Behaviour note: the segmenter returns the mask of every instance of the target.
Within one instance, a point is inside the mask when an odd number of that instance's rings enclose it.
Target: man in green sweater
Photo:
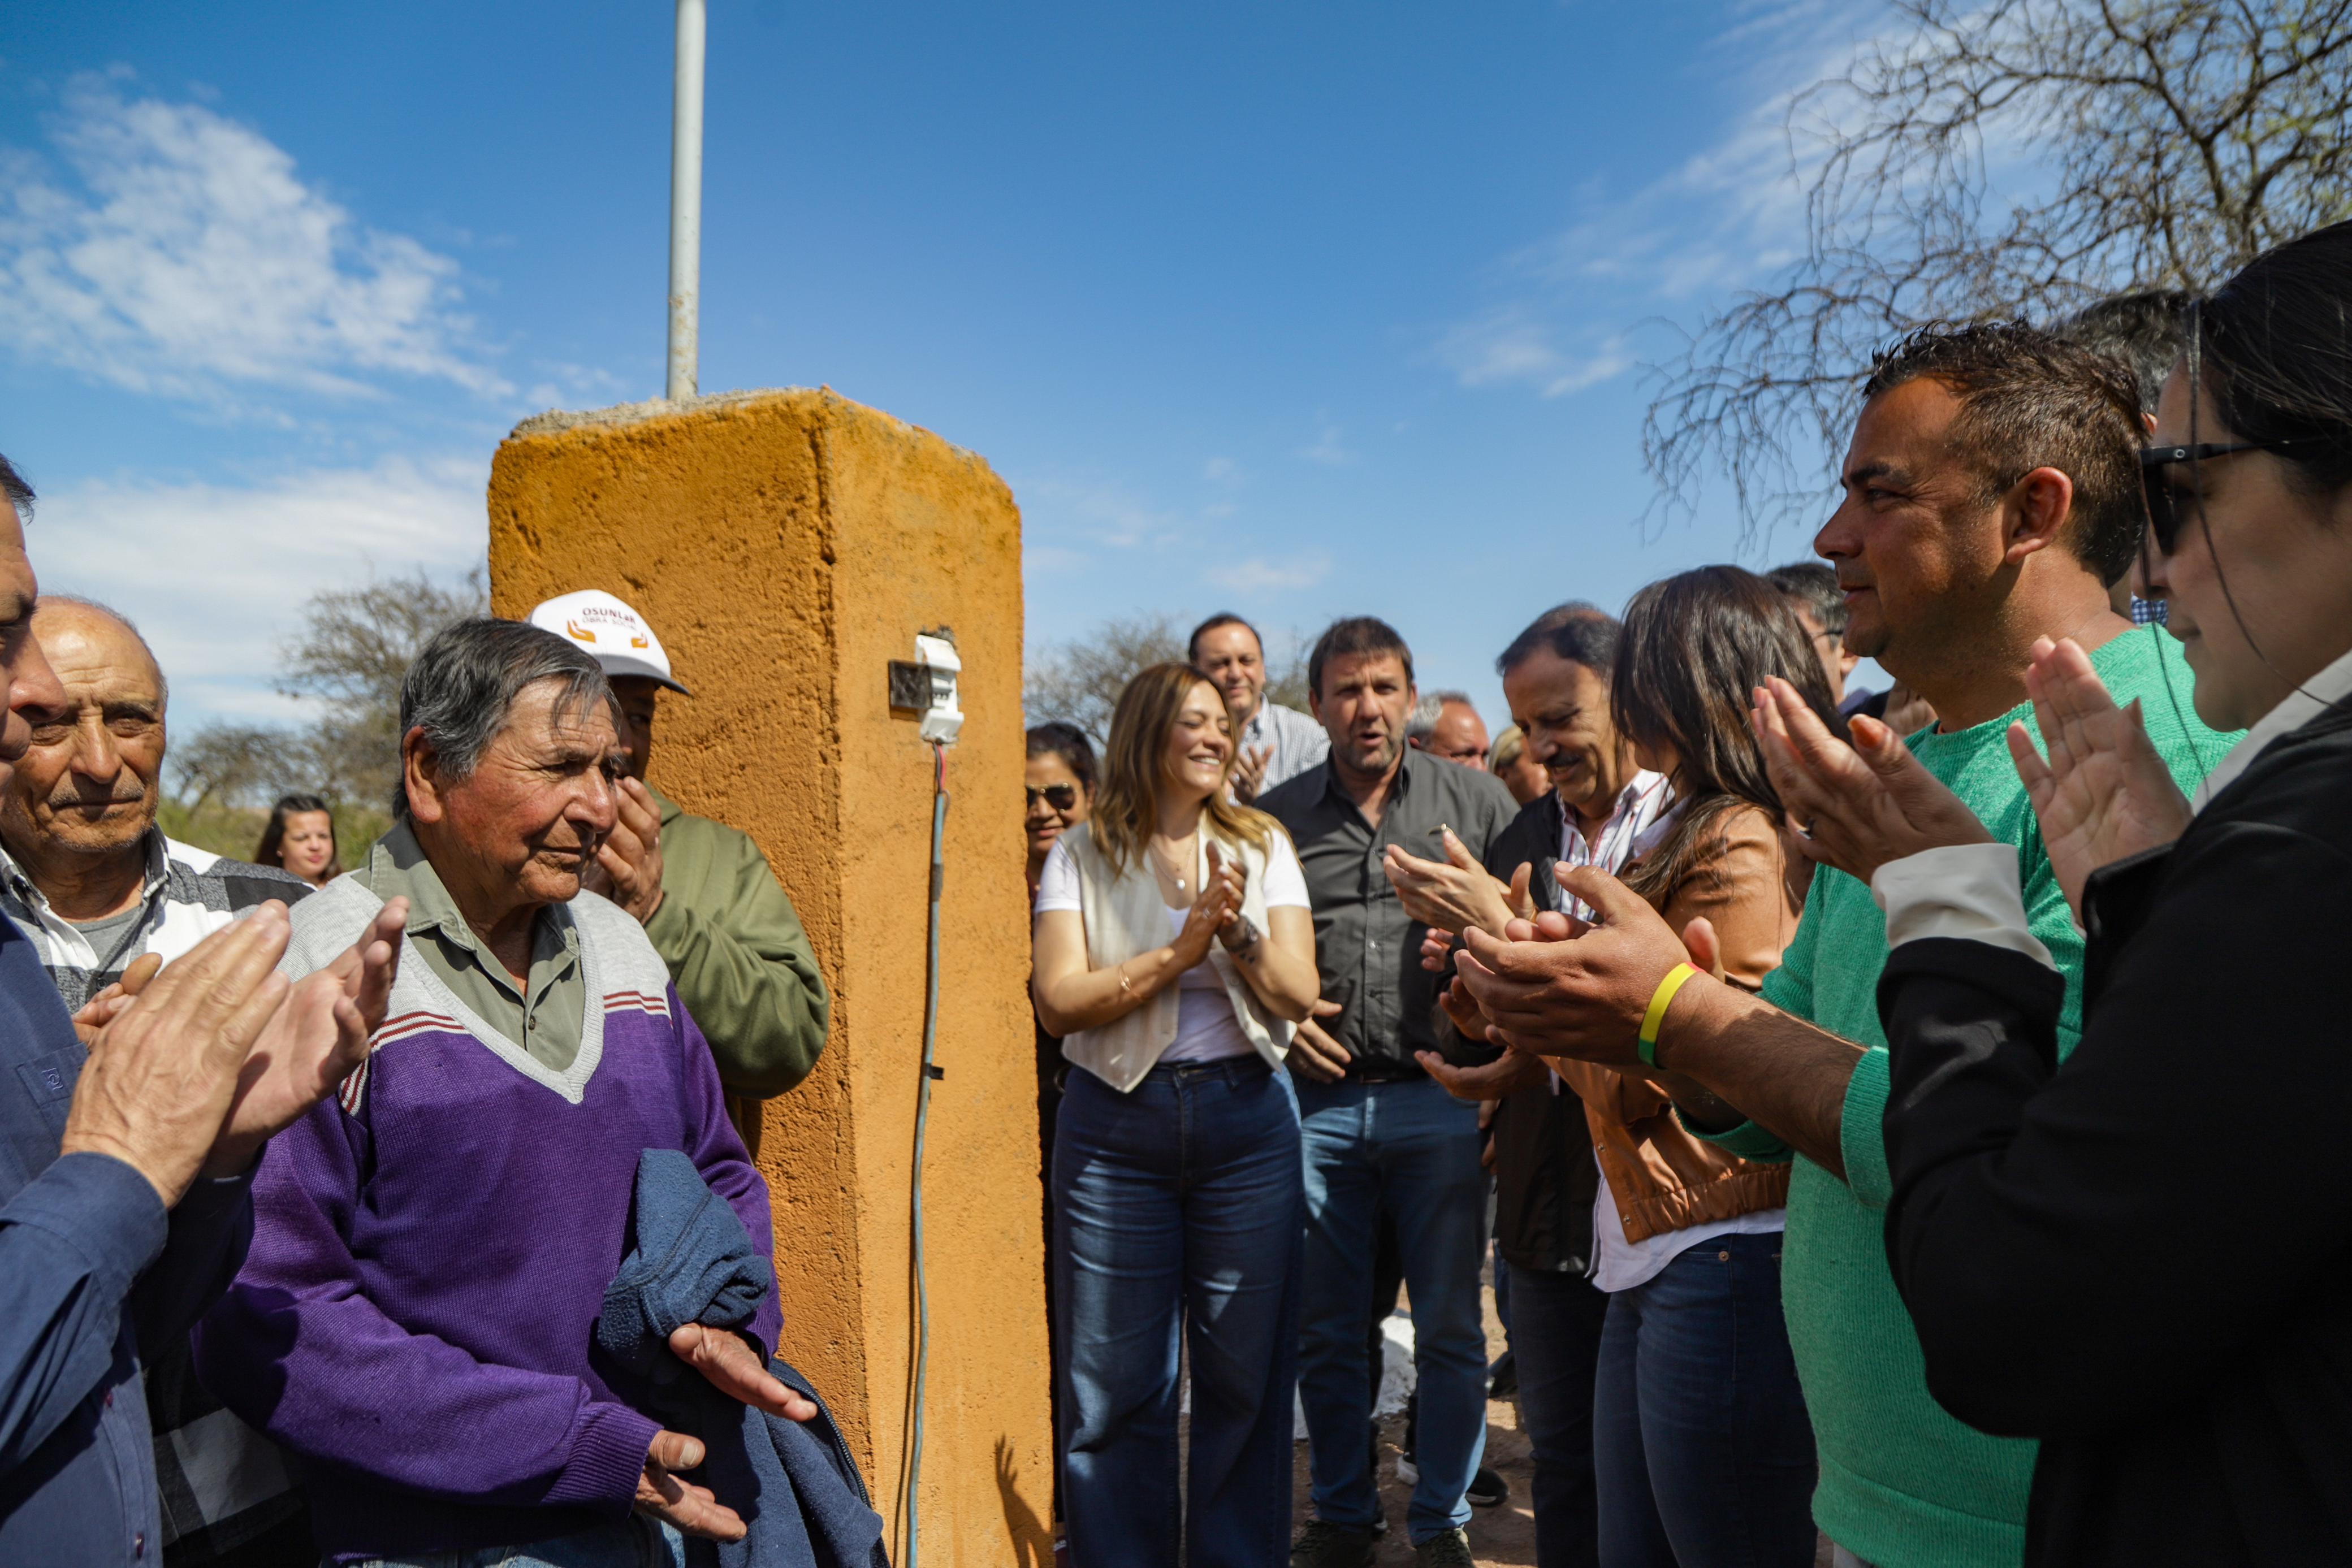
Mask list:
[[[2143,524],[2137,399],[2123,373],[2080,350],[2019,326],[1915,333],[1876,361],[1843,471],[1844,499],[1814,544],[1834,565],[1851,611],[1846,641],[1932,703],[1941,724],[1909,738],[1914,753],[2018,853],[2019,875],[2032,925],[2068,978],[2061,1053],[2077,1038],[2082,946],[2003,738],[2011,721],[2033,722],[2021,679],[2035,638],[2074,636],[2120,703],[2142,699],[2148,735],[2188,790],[2234,741],[2200,726],[2189,706],[2191,676],[2168,632],[2133,626],[2109,608],[2106,585],[2127,568]],[[1882,1223],[1890,1185],[1881,1124],[1889,1077],[1874,990],[1888,951],[1884,917],[1868,885],[1828,867],[1816,873],[1797,936],[1758,998],[1705,977],[1667,994],[1650,1053],[1692,1126],[1748,1158],[1794,1158],[1783,1268],[1784,1311],[1819,1448],[1815,1518],[1839,1548],[1839,1562],[1888,1568],[2002,1568],[2021,1562],[2034,1444],[1977,1433],[1941,1410],[1926,1388],[1920,1349],[1885,1263]],[[1603,918],[1580,940],[1504,942],[1475,933],[1461,963],[1464,989],[1514,1047],[1643,1071],[1638,1038],[1685,944],[1638,900],[1583,872],[1574,888]],[[1694,929],[1688,956],[1706,968],[1712,937]]]
[[[618,702],[627,776],[621,784],[617,824],[599,853],[599,873],[583,882],[636,916],[667,967],[688,1012],[709,1042],[737,1124],[755,1154],[760,1126],[756,1103],[794,1088],[811,1071],[825,1042],[829,1014],[828,991],[793,904],[756,843],[741,831],[688,812],[645,782],[659,689],[692,695],[674,676],[660,641],[636,611],[611,594],[591,589],[549,600],[530,612],[530,622],[580,643],[604,667]]]

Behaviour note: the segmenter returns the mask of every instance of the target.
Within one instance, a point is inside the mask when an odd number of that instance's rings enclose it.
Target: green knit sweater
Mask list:
[[[1890,1075],[1874,993],[1887,953],[1884,916],[1866,884],[1826,868],[1815,877],[1798,934],[1762,992],[1776,1006],[1871,1048],[1856,1067],[1844,1102],[1841,1134],[1846,1181],[1798,1156],[1789,1198],[1783,1281],[1785,1318],[1818,1444],[1821,1474],[1813,1508],[1818,1524],[1848,1551],[1883,1568],[2002,1568],[2021,1563],[2034,1443],[1982,1435],[1948,1416],[1927,1391],[1921,1349],[1888,1270],[1882,1226],[1891,1186],[1881,1124]],[[2003,739],[2011,720],[2033,721],[2027,705],[1998,719],[1955,734],[1920,733],[1909,744],[1925,765],[1966,801],[1997,837],[2018,846],[2024,903],[2032,929],[2067,976],[2067,998],[2058,1033],[2062,1057],[2079,1039],[2082,941],[2049,863],[2035,819]],[[2153,626],[2116,637],[2092,655],[2099,675],[2120,704],[2142,698],[2147,732],[2183,789],[2189,791],[2236,740],[2204,727],[2189,706],[2192,680],[2175,639]],[[1751,1123],[1716,1140],[1750,1158],[1790,1158],[1788,1147]]]

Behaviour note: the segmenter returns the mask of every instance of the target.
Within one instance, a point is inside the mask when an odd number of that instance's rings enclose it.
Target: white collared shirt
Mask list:
[[[1261,797],[1276,786],[1321,764],[1329,753],[1329,737],[1322,726],[1307,714],[1264,699],[1243,730],[1238,740],[1244,750],[1268,747],[1271,752],[1258,792]]]

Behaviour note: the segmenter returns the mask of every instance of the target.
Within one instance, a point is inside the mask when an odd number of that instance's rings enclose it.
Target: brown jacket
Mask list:
[[[1584,1102],[1591,1139],[1630,1242],[1699,1224],[1784,1206],[1791,1167],[1745,1161],[1690,1134],[1675,1115],[1668,1097],[1645,1078],[1580,1061],[1550,1057],[1550,1064]],[[1745,805],[1721,815],[1709,828],[1717,841],[1658,905],[1677,933],[1700,915],[1709,919],[1717,934],[1727,978],[1747,989],[1758,989],[1794,934],[1803,904],[1793,889],[1789,852],[1776,822],[1762,809]]]

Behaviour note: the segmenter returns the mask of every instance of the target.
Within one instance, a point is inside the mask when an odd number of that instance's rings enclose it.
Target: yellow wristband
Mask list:
[[[1685,983],[1700,973],[1689,963],[1679,963],[1662,979],[1653,995],[1639,1032],[1637,1049],[1640,1059],[1647,1066],[1656,1067],[1654,1052],[1661,1026],[1672,1001]]]

